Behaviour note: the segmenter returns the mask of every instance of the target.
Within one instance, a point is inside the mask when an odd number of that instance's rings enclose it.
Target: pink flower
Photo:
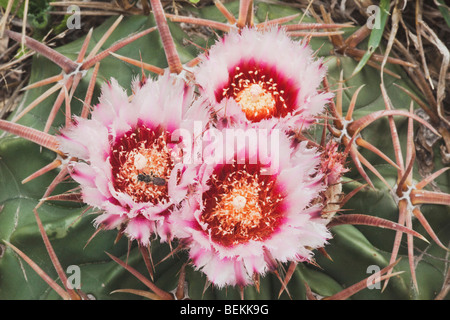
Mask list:
[[[214,111],[219,118],[239,122],[245,121],[258,122],[266,119],[275,118],[283,125],[290,127],[296,126],[304,129],[314,121],[314,117],[322,112],[326,104],[333,95],[329,93],[318,93],[318,88],[326,72],[326,68],[320,60],[314,59],[312,50],[305,41],[294,41],[281,29],[274,28],[268,31],[259,31],[248,27],[238,32],[232,32],[226,35],[212,46],[206,55],[202,56],[202,61],[194,72],[198,84],[203,95],[207,96]]]
[[[255,276],[262,275],[276,268],[277,264],[289,261],[307,261],[311,259],[313,249],[324,246],[330,235],[321,216],[321,206],[311,204],[318,196],[323,187],[321,183],[323,177],[317,170],[319,165],[320,157],[315,149],[307,149],[306,142],[300,144],[293,151],[289,138],[280,129],[270,129],[259,135],[252,135],[251,130],[263,130],[267,127],[250,126],[235,134],[236,138],[249,137],[249,142],[245,144],[235,143],[232,152],[217,152],[217,148],[210,154],[204,155],[206,161],[198,167],[196,191],[189,195],[177,214],[171,216],[174,235],[181,240],[189,248],[189,255],[196,268],[201,269],[212,283],[219,287],[236,285],[243,286],[251,284]],[[230,151],[230,141],[224,143]]]
[[[328,186],[334,185],[340,183],[342,178],[343,174],[349,171],[345,166],[345,154],[339,151],[339,145],[337,142],[330,140],[326,145],[321,155],[322,159],[321,161],[320,170],[324,175],[325,180],[325,184]]]
[[[84,201],[89,205],[104,211],[95,221],[96,225],[101,225],[107,229],[120,228],[132,239],[146,245],[153,234],[159,235],[162,242],[172,238],[167,219],[176,205],[185,198],[190,183],[189,170],[182,161],[185,152],[191,149],[192,139],[178,138],[178,131],[184,129],[191,133],[194,121],[199,120],[205,125],[209,116],[199,102],[194,102],[193,88],[180,79],[166,74],[155,81],[149,79],[143,84],[136,81],[133,85],[133,96],[129,97],[124,89],[113,79],[102,87],[102,93],[98,104],[92,112],[91,119],[76,118],[76,125],[62,131],[59,138],[61,150],[77,160],[71,163],[71,175],[80,185]]]

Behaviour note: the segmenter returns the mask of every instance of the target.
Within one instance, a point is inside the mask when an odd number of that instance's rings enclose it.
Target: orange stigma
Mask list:
[[[260,241],[270,236],[278,225],[280,216],[278,205],[283,199],[282,195],[276,191],[275,182],[271,177],[258,174],[259,165],[234,165],[224,165],[219,174],[213,174],[208,183],[212,186],[204,195],[204,210],[200,220],[208,224],[213,239],[225,246],[229,246],[250,241]]]

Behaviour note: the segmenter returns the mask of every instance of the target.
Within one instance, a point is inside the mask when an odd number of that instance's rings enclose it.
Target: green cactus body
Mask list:
[[[145,286],[131,274],[109,258],[105,251],[119,258],[148,277],[147,271],[136,243],[132,243],[128,254],[128,241],[123,238],[114,244],[117,232],[102,230],[88,243],[95,230],[92,224],[92,210],[77,202],[59,201],[47,201],[38,210],[48,236],[64,269],[74,264],[81,269],[81,290],[97,299],[136,299],[135,295],[111,291],[128,288],[146,290]],[[19,248],[53,278],[57,278],[41,238],[33,213],[45,190],[57,173],[57,169],[25,184],[20,183],[28,175],[55,159],[54,153],[25,140],[3,132],[0,139],[0,238]],[[391,230],[365,226],[344,225],[331,228],[333,237],[325,248],[332,261],[316,252],[315,259],[320,268],[303,262],[297,266],[288,287],[291,299],[306,299],[305,283],[319,296],[329,296],[373,274],[373,266],[383,268],[388,265],[395,233]],[[355,299],[433,299],[441,289],[448,267],[448,253],[433,242],[428,243],[415,239],[419,293],[415,292],[411,281],[405,246],[400,247],[401,262],[394,269],[405,273],[393,278],[383,292],[377,287],[365,289],[351,297]],[[330,55],[332,46],[326,38],[313,38],[309,44],[323,57],[328,70],[328,78],[331,83],[338,81],[341,69],[348,88],[343,95],[344,114],[356,89],[365,84],[358,97],[353,118],[357,119],[373,112],[385,109],[380,89],[380,72],[369,66],[364,67],[356,76],[350,77],[358,62],[348,57]],[[37,274],[6,245],[0,244],[0,299],[55,299],[59,298]],[[376,176],[369,174],[377,189],[365,188],[355,195],[343,208],[353,212],[398,221],[398,209],[390,191]],[[156,31],[117,51],[118,54],[146,62],[163,68],[167,66],[161,41]],[[141,70],[110,56],[101,61],[92,105],[97,103],[100,84],[113,76],[130,93],[130,84],[134,77],[141,77]],[[205,276],[188,265],[186,271],[189,297],[195,299],[236,299],[240,297],[238,288],[218,289],[211,286],[205,290]],[[154,281],[156,285],[169,292],[176,287],[179,270],[188,259],[183,251],[155,266]],[[421,96],[400,67],[387,65],[389,69],[400,75],[401,80],[385,74],[384,79],[388,95],[397,109],[408,109],[411,99],[397,88],[395,83]],[[450,207],[437,205],[423,205],[423,212],[441,241],[447,245],[450,241]],[[394,159],[394,151],[389,133],[388,121],[386,116],[362,130],[363,137],[383,151],[389,158]],[[154,25],[153,16],[126,16],[105,44],[105,48],[121,38]],[[277,299],[282,285],[275,275],[269,274],[261,278],[259,292],[252,286],[244,288],[244,297],[248,299]],[[45,120],[52,107],[55,93],[23,117],[18,123],[40,130],[44,128]],[[256,2],[255,23],[302,12],[292,7]],[[191,39],[176,23],[168,22],[182,63],[195,58],[199,50],[193,45],[185,45],[184,39]],[[34,56],[30,84],[58,73],[60,69],[44,58]],[[362,150],[363,155],[375,166],[393,187],[397,181],[397,170],[372,153]],[[350,171],[344,176],[343,192],[347,194],[362,184],[361,177],[349,161]],[[156,263],[170,254],[170,247],[156,240],[151,243],[152,260]],[[84,38],[56,49],[67,57],[75,59]],[[214,6],[194,10],[199,16],[218,21],[225,20]],[[83,100],[93,70],[89,70],[73,96]],[[21,105],[26,106],[44,92],[46,87],[28,90]],[[91,48],[114,20],[110,19],[93,31]],[[407,118],[395,118],[401,142],[406,140]],[[449,191],[449,172],[436,179],[436,187],[445,192]],[[67,181],[59,185],[53,194],[58,194],[76,187],[76,183]],[[64,116],[60,111],[49,133],[55,133],[64,124]],[[212,46],[213,41],[194,37],[193,41],[204,47]],[[72,113],[81,113],[82,102],[72,99]],[[231,12],[238,15],[239,6],[237,1],[226,4]],[[414,230],[426,234],[421,224],[414,220]],[[311,134],[320,137],[322,126],[313,128]],[[444,166],[436,157],[434,165],[436,171]],[[284,291],[279,298],[288,299],[288,294]],[[344,31],[350,35],[356,28],[349,28]],[[413,176],[421,177],[416,169]],[[313,21],[305,16],[304,22]]]

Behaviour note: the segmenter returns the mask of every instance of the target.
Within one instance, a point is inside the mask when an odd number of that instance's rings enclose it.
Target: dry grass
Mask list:
[[[416,1],[408,1],[404,7],[403,1],[391,1],[392,5],[397,5],[397,18],[399,22],[396,29],[389,19],[384,35],[387,42],[392,32],[395,32],[390,55],[419,66],[416,69],[405,67],[406,71],[423,94],[423,102],[432,112],[431,121],[448,131],[450,127],[450,75],[448,68],[450,57],[448,49],[450,42],[450,29],[437,8],[430,2]],[[72,4],[79,6],[83,13],[82,30],[68,30],[56,35],[50,32],[45,41],[50,45],[58,46],[71,41],[86,34],[90,27],[98,25],[108,17],[118,15],[150,14],[150,8],[147,0],[132,1],[128,0],[118,0],[114,1],[65,1],[53,2],[50,13],[54,24],[60,22],[68,6]],[[27,51],[24,55],[16,56],[21,49],[20,45],[6,38],[0,38],[0,118],[6,118],[21,99],[21,89],[28,82],[32,53]],[[263,0],[269,3],[278,3],[319,12],[321,5],[336,23],[352,22],[358,25],[364,25],[368,17],[365,8],[373,1],[343,1],[293,0],[277,1]],[[34,32],[26,20],[17,17],[17,10],[10,8],[2,8],[0,20],[0,36],[3,28],[10,28],[30,35]],[[187,0],[169,0],[162,2],[167,13],[182,14],[187,13],[186,8],[193,5]],[[450,159],[450,154],[445,150],[450,150],[450,138],[445,138],[446,147],[443,151],[443,159]],[[425,149],[430,149],[431,142],[422,137],[421,141]],[[214,1],[202,0],[196,6],[212,5]],[[28,1],[14,0],[26,5]],[[201,33],[205,31],[193,30]],[[193,32],[192,27],[188,32]]]

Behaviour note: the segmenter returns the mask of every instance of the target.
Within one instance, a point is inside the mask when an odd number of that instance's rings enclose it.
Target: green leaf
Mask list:
[[[17,16],[20,18],[24,17],[23,16],[24,9],[23,4],[23,2],[17,1],[13,1],[11,9],[11,12],[15,12],[17,9]],[[11,0],[0,0],[0,6],[3,10],[3,12],[6,11],[6,10],[8,3]],[[21,7],[17,8],[19,4],[20,6]]]
[[[371,32],[368,43],[368,49],[361,59],[353,72],[353,75],[357,74],[366,64],[369,59],[379,46],[383,35],[387,19],[389,14],[389,10],[390,2],[389,0],[380,0],[380,7],[374,6],[378,8],[376,15],[374,27]]]
[[[436,0],[435,2],[445,21],[448,27],[450,27],[450,11],[449,7],[445,4],[443,0]]]

